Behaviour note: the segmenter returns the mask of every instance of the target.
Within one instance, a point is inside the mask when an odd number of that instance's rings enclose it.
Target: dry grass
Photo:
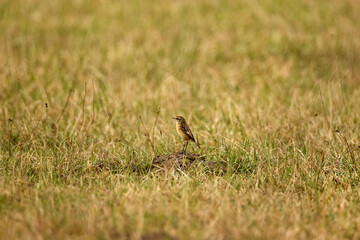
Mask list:
[[[360,5],[358,0],[241,1],[231,0],[138,1],[78,0],[74,1],[4,0],[0,5],[0,239],[160,239],[360,239],[359,179],[360,169],[360,116],[359,111],[360,87]],[[183,114],[202,145],[202,150],[190,147],[191,151],[207,155],[208,160],[228,161],[230,171],[221,175],[201,168],[184,172],[169,171],[161,174],[150,171],[151,159],[156,155],[168,153],[182,149],[171,116]],[[159,107],[160,111],[153,134],[153,127]]]

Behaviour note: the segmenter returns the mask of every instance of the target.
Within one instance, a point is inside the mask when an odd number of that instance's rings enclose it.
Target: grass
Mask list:
[[[359,113],[360,85],[360,48],[359,33],[360,5],[357,0],[241,1],[230,0],[190,1],[111,1],[105,0],[73,1],[5,0],[0,3],[0,222],[0,239],[320,239],[356,239],[360,237],[359,203],[360,117]],[[229,162],[229,171],[224,174],[209,172],[201,168],[184,172],[171,171],[157,174],[149,170],[154,156],[180,150],[182,146],[174,127],[173,115],[184,115],[202,146],[201,151],[191,144],[189,150],[207,155],[208,159]]]

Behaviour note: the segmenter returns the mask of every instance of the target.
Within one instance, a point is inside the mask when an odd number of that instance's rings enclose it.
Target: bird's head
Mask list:
[[[172,118],[179,122],[183,122],[186,120],[181,116],[177,116]]]

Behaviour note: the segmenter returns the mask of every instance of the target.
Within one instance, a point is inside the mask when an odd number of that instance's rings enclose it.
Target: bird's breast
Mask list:
[[[176,125],[176,129],[178,133],[183,139],[187,141],[188,140],[190,139],[187,134],[182,131],[181,128],[181,126],[177,121]]]

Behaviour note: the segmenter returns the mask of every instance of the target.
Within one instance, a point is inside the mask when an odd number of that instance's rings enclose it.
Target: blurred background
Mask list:
[[[230,1],[85,1],[14,1],[1,3],[1,96],[1,114],[5,120],[11,118],[18,120],[41,120],[45,115],[56,122],[64,109],[61,121],[66,125],[79,123],[82,113],[89,122],[93,117],[93,106],[95,114],[91,131],[98,131],[107,136],[117,136],[130,130],[137,131],[137,117],[142,114],[146,122],[152,118],[157,108],[161,108],[160,125],[171,123],[171,116],[181,114],[198,124],[200,129],[229,135],[236,124],[240,124],[248,131],[266,131],[267,126],[273,131],[304,120],[316,114],[329,118],[330,124],[341,125],[345,122],[354,126],[359,116],[354,111],[359,95],[359,2],[354,0],[344,1]],[[170,130],[162,126],[164,133]],[[48,110],[43,106],[48,103]]]

